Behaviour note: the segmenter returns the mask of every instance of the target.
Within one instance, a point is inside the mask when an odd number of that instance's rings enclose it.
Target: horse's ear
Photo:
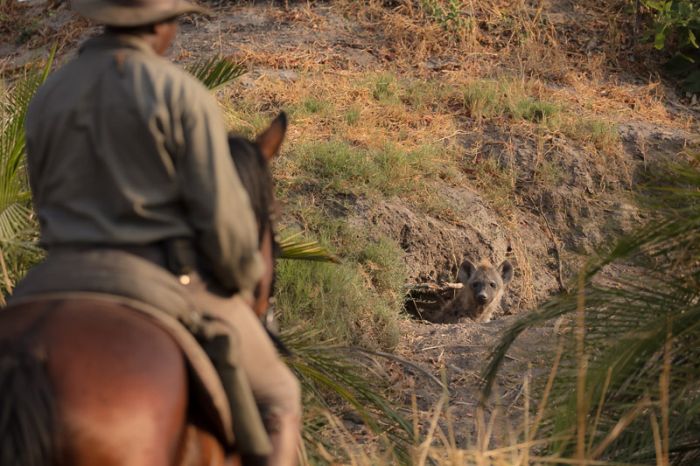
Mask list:
[[[256,139],[256,143],[264,156],[269,162],[278,153],[286,132],[287,126],[287,118],[285,113],[281,112],[265,131],[260,134]]]

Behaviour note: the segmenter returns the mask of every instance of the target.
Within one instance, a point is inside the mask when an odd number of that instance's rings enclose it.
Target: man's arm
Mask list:
[[[262,273],[262,262],[258,250],[257,227],[248,196],[241,183],[230,155],[226,130],[218,107],[213,97],[206,92],[194,89],[194,97],[181,102],[183,113],[182,120],[185,151],[177,162],[189,221],[195,230],[197,246],[206,259],[220,285],[231,291],[252,292]]]

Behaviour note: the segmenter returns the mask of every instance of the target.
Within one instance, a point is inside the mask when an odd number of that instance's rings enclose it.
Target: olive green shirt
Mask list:
[[[62,245],[146,245],[170,238],[192,238],[209,268],[221,285],[230,290],[252,291],[262,272],[262,263],[258,251],[256,224],[248,197],[239,179],[230,155],[226,129],[215,99],[200,82],[154,52],[144,40],[130,36],[103,35],[86,42],[75,59],[49,77],[31,102],[25,122],[30,183],[41,229],[41,244],[48,249]]]

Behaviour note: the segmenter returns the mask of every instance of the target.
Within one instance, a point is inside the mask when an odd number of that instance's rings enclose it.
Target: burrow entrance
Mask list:
[[[409,315],[417,320],[435,323],[448,323],[442,315],[441,311],[445,305],[453,299],[462,287],[462,283],[421,283],[410,286],[404,302],[404,308]]]

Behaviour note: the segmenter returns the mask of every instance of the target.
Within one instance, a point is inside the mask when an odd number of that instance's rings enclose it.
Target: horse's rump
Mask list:
[[[17,425],[28,424],[35,430],[50,432],[54,444],[48,464],[70,464],[78,466],[90,464],[117,465],[173,464],[181,454],[180,445],[188,408],[188,388],[185,361],[176,343],[161,327],[150,322],[144,315],[103,300],[74,300],[53,299],[28,302],[3,310],[0,314],[0,340],[11,348],[4,353],[5,360],[24,360],[24,368],[38,367],[25,380],[31,390],[40,386],[51,396],[53,409],[33,405],[22,389],[2,389],[5,406],[20,400],[24,409],[16,411]],[[35,448],[34,431],[27,431],[20,440],[25,446],[10,460],[25,464],[27,451]],[[23,423],[36,413],[47,410],[54,413],[43,422]],[[5,382],[17,381],[17,373],[5,374]]]
[[[189,416],[196,422],[211,432],[224,444],[229,443],[232,439],[229,404],[219,378],[209,358],[192,335],[178,320],[147,304],[127,298],[105,294],[88,292],[57,292],[18,299],[14,299],[10,307],[0,310],[0,345],[13,340],[25,330],[30,328],[28,317],[32,310],[60,307],[61,312],[52,311],[52,316],[36,315],[43,320],[41,334],[56,326],[66,329],[75,326],[77,322],[64,322],[72,314],[91,313],[91,320],[100,320],[100,313],[106,313],[125,315],[125,321],[141,321],[140,327],[155,327],[160,332],[165,332],[175,345],[179,358],[183,357],[187,376]],[[114,328],[110,338],[127,340],[134,337],[133,325]],[[146,352],[136,355],[146,361],[153,361],[158,364],[159,355]],[[79,357],[71,364],[80,365]],[[128,351],[138,351],[133,345]],[[45,352],[45,348],[39,345],[40,352]],[[89,351],[90,347],[82,350]]]

